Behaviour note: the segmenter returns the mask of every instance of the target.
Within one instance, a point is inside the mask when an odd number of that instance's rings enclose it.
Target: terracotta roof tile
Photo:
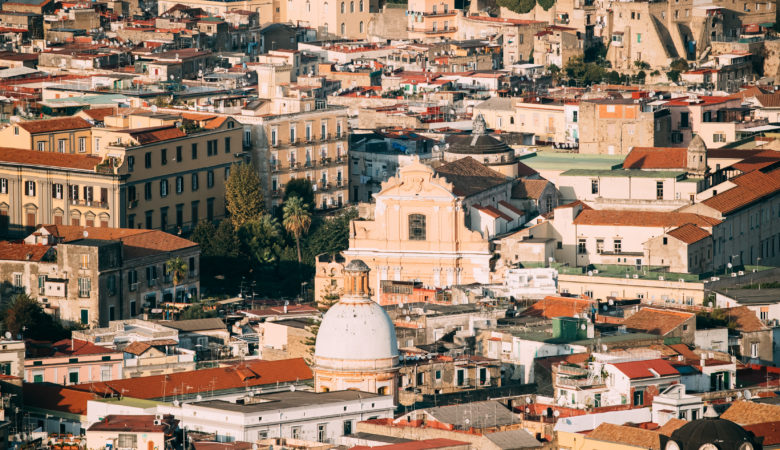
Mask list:
[[[130,135],[142,145],[178,138],[185,137],[186,133],[175,127],[145,130],[139,130],[131,132]]]
[[[764,173],[758,170],[756,170],[734,178],[730,181],[738,185],[703,201],[703,204],[716,210],[724,214],[728,214],[763,198],[780,190],[780,171],[775,171],[768,173]]]
[[[708,237],[712,234],[695,225],[688,223],[668,232],[668,235],[686,244],[692,244]]]
[[[67,117],[44,120],[22,122],[17,125],[32,134],[53,132],[66,130],[92,128],[91,124],[82,118],[73,116],[75,117]]]
[[[518,177],[525,177],[534,175],[539,173],[537,171],[528,166],[522,162],[518,162],[517,164],[518,168]]]
[[[726,313],[729,318],[735,320],[737,324],[737,329],[743,332],[754,332],[768,330],[769,328],[761,322],[754,311],[748,308],[748,306],[739,306],[741,307],[730,308],[726,309]]]
[[[51,248],[51,246],[43,245],[31,245],[20,243],[14,243],[6,241],[0,241],[0,260],[11,261],[23,261],[27,260],[32,261],[40,261]]]
[[[458,160],[442,165],[435,169],[437,174],[453,184],[453,192],[457,195],[466,197],[486,190],[508,182],[506,176],[480,163],[471,157],[467,156]]]
[[[672,148],[650,147],[634,147],[626,157],[623,163],[623,169],[687,169],[687,148]]]
[[[632,447],[636,447],[653,450],[662,450],[662,437],[659,432],[633,427],[608,423],[602,423],[594,430],[587,435],[588,440],[596,440],[629,445]]]
[[[50,356],[54,357],[65,356],[77,356],[101,354],[109,354],[120,353],[110,348],[96,345],[90,342],[76,339],[64,339],[54,343],[52,347],[55,353]]]
[[[773,93],[771,94],[761,94],[755,95],[756,99],[762,107],[780,107],[780,93]]]
[[[679,327],[688,320],[695,317],[694,313],[689,313],[669,310],[650,308],[643,308],[623,321],[623,325],[630,330],[637,330],[659,335],[663,336]]]
[[[513,186],[512,193],[512,198],[523,199],[529,198],[537,200],[539,199],[549,183],[549,181],[545,179],[523,179]]]
[[[153,399],[174,396],[177,389],[183,385],[192,387],[187,393],[194,393],[218,391],[239,388],[261,386],[287,382],[306,381],[312,378],[311,370],[302,358],[273,361],[255,360],[229,366],[168,374],[75,385],[71,388],[111,395],[121,393],[126,396],[142,399]],[[254,373],[255,378],[247,379],[238,373],[237,368],[245,368]]]
[[[709,228],[722,222],[713,218],[691,213],[667,212],[645,211],[611,210],[583,210],[574,220],[575,225],[598,225],[621,226],[650,227],[679,227],[689,223],[700,227]]]
[[[156,425],[155,415],[107,415],[103,420],[96,422],[89,427],[87,431],[123,431],[142,432],[146,433],[151,432],[165,432],[169,427],[168,423]]]
[[[83,113],[89,117],[97,122],[103,122],[106,116],[110,116],[116,114],[117,109],[113,107],[107,107],[103,108],[98,108],[83,110]]]
[[[23,383],[23,400],[25,406],[39,409],[65,412],[80,415],[87,415],[87,401],[94,400],[98,397],[94,393],[62,386],[57,384],[43,383]]]
[[[745,158],[745,159],[732,165],[735,168],[745,173],[746,173],[756,170],[761,170],[767,168],[780,162],[780,152],[772,150],[765,150],[754,154]]]
[[[618,363],[612,364],[615,368],[624,374],[630,379],[654,378],[656,373],[660,376],[670,376],[679,375],[679,373],[667,360],[658,359],[647,360]]]
[[[7,148],[0,148],[0,164],[5,163],[45,167],[54,167],[58,168],[94,171],[95,167],[101,162],[101,158],[92,156],[52,152],[43,152],[31,150]]]
[[[358,446],[352,447],[352,450],[366,450],[370,449],[381,450],[422,450],[447,449],[457,446],[458,447],[470,447],[470,443],[466,442],[443,438],[435,438],[431,439],[415,440],[408,442],[376,446]]]
[[[547,318],[560,317],[571,317],[584,312],[589,313],[593,307],[597,306],[596,302],[590,299],[567,297],[560,297],[548,296],[532,305],[521,313],[520,316],[527,317],[543,317]]]
[[[62,225],[48,225],[43,228],[53,235],[60,238],[65,243],[72,242],[83,239],[85,231],[89,239],[102,240],[120,240],[124,245],[124,258],[137,258],[161,252],[174,251],[199,245],[193,242],[159,230],[89,227]]]
[[[473,207],[482,212],[483,212],[496,219],[500,218],[510,222],[512,221],[512,218],[502,212],[494,207],[490,206],[473,205]]]
[[[726,411],[721,414],[720,418],[732,421],[742,426],[778,421],[780,418],[780,406],[764,403],[757,403],[741,400],[732,403]]]
[[[680,428],[688,423],[688,421],[681,419],[675,418],[671,418],[669,421],[657,429],[655,431],[662,435],[667,436],[671,436],[672,432]]]
[[[136,355],[140,355],[144,353],[152,347],[149,343],[140,341],[135,341],[123,348],[123,352]]]
[[[761,424],[755,424],[744,426],[746,430],[753,433],[758,437],[762,437],[763,439],[762,445],[766,448],[775,448],[774,446],[780,444],[780,420],[776,420],[776,421],[760,423]]]

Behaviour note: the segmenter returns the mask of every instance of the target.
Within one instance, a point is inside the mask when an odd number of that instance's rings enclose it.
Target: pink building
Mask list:
[[[54,343],[50,345],[28,342],[27,349],[28,354],[25,362],[24,381],[30,383],[46,382],[69,385],[93,381],[108,381],[122,378],[123,358],[123,353],[118,351],[99,346],[86,341],[66,339]]]
[[[457,30],[456,26],[457,16],[459,11],[454,9],[454,0],[409,0],[407,12],[407,28],[409,39],[432,40],[443,38],[450,39],[454,37]]]

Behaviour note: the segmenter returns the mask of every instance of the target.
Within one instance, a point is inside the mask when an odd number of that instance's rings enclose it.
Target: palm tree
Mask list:
[[[166,263],[166,269],[168,273],[172,278],[172,280],[174,287],[174,302],[175,300],[175,296],[176,288],[182,281],[186,277],[188,270],[188,265],[181,259],[183,258],[177,256],[176,258],[169,259]]]
[[[299,196],[291,196],[286,201],[283,207],[283,224],[285,229],[294,236],[296,241],[298,262],[302,264],[302,259],[300,243],[300,238],[308,231],[312,221],[311,214],[309,211],[309,207]]]

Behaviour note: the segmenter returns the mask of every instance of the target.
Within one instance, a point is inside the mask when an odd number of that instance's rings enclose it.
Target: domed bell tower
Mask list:
[[[703,176],[707,171],[707,151],[706,146],[702,138],[698,135],[694,135],[688,146],[686,158],[687,158],[687,169],[690,175]]]
[[[384,309],[370,298],[369,279],[370,268],[361,260],[353,260],[344,268],[344,288],[342,297],[325,314],[319,328],[315,346],[313,370],[316,392],[323,392],[341,390],[357,390],[385,395],[392,395],[397,402],[399,363],[399,354],[394,324]]]

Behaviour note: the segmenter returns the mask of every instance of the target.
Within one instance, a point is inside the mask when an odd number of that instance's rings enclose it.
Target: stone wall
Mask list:
[[[407,28],[406,8],[398,7],[403,5],[386,5],[382,7],[382,12],[372,14],[368,24],[368,34],[373,40],[396,39],[407,39],[408,35]]]

